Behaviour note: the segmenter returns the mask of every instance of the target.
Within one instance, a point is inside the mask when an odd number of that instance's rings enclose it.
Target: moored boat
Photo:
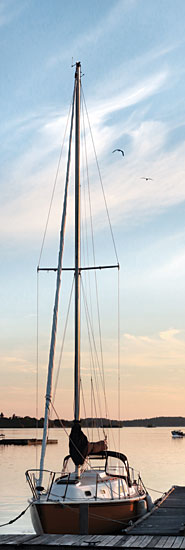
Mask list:
[[[80,418],[80,393],[81,387],[80,376],[80,284],[83,271],[92,269],[91,267],[82,267],[80,253],[80,103],[81,81],[81,63],[76,63],[71,125],[63,213],[61,227],[60,246],[57,273],[57,278],[48,372],[42,450],[39,470],[29,470],[25,473],[32,492],[31,513],[33,525],[37,533],[76,534],[83,533],[94,534],[115,533],[124,528],[129,521],[133,521],[148,511],[152,507],[152,502],[139,474],[135,474],[134,469],[130,468],[127,457],[122,452],[109,450],[105,433],[103,440],[89,441],[81,429]],[[74,420],[73,427],[69,436],[69,454],[64,459],[62,473],[44,469],[44,462],[48,430],[49,411],[52,404],[52,380],[56,334],[59,296],[65,223],[70,160],[71,156],[71,142],[74,111],[76,115],[75,120],[75,264],[74,268],[75,302],[74,310],[75,316],[74,367]],[[115,265],[93,267],[93,269],[115,268],[119,269],[119,264]],[[88,318],[90,332],[91,325]],[[91,345],[95,344],[92,338]]]
[[[182,430],[178,429],[180,430],[172,430],[171,433],[173,438],[183,438],[185,435],[185,434]]]

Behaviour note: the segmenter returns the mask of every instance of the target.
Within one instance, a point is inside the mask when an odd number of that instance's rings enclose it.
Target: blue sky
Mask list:
[[[184,397],[185,375],[185,326],[184,303],[185,268],[185,44],[185,4],[183,0],[128,0],[112,1],[68,0],[0,0],[1,83],[0,92],[1,115],[0,138],[1,199],[0,204],[1,278],[1,351],[0,355],[2,407],[4,414],[35,414],[36,324],[36,270],[66,118],[71,98],[74,71],[70,63],[80,60],[82,64],[84,92],[89,113],[120,263],[121,327],[121,387],[122,417],[129,418],[164,415],[185,415]],[[52,299],[45,288],[44,293],[41,366],[41,398],[44,392],[50,324],[48,315],[52,310]],[[50,237],[46,260],[51,265],[57,261],[57,228],[55,222],[60,212],[60,200],[50,223]],[[104,227],[100,202],[95,200],[96,228],[99,241],[104,248]],[[71,417],[68,397],[60,416]],[[115,400],[111,398],[111,416],[116,417]],[[125,157],[111,151],[117,147],[124,149]],[[143,176],[151,177],[153,181],[144,181]],[[109,374],[111,392],[113,379]]]

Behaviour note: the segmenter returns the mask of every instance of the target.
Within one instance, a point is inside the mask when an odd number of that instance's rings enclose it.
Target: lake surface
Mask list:
[[[109,449],[114,450],[115,446],[118,451],[120,439],[120,451],[127,455],[130,466],[141,473],[142,480],[154,500],[160,497],[173,485],[185,485],[185,438],[175,440],[171,436],[171,428],[127,428],[107,430],[109,445]],[[25,477],[25,470],[39,467],[41,446],[2,446],[0,448],[0,488],[0,525],[8,522],[16,517],[27,507],[30,494],[30,490]],[[58,444],[47,446],[45,469],[61,471],[64,456],[68,454],[68,438],[63,429],[50,429],[49,439],[58,439]],[[0,528],[0,534],[11,533],[33,533],[29,509],[21,518],[11,525]],[[0,430],[8,438],[36,437],[36,430],[13,429]],[[42,438],[42,430],[38,430],[37,437]],[[94,440],[98,440],[98,434],[94,433]],[[93,439],[90,433],[88,438]]]

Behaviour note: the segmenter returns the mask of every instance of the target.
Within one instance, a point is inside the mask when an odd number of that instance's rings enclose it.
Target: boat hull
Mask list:
[[[47,503],[36,502],[32,504],[31,509],[32,522],[37,534],[45,533],[50,534],[110,534],[118,532],[126,526],[130,520],[134,521],[148,510],[146,495],[141,498],[135,499],[126,499],[123,501],[96,502],[80,504],[74,503],[65,504],[53,502],[45,502]]]

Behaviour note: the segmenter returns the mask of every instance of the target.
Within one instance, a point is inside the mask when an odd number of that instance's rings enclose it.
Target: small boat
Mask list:
[[[79,61],[76,66],[72,110],[71,125],[64,197],[64,204],[61,227],[55,300],[47,382],[43,439],[39,470],[26,470],[26,477],[32,492],[31,506],[30,506],[32,522],[36,533],[63,534],[109,534],[118,532],[127,525],[129,521],[133,521],[150,510],[152,503],[151,498],[143,483],[139,473],[130,468],[126,455],[118,450],[109,450],[106,435],[98,441],[90,441],[82,430],[80,418],[80,395],[82,391],[80,369],[80,344],[81,340],[80,331],[81,308],[80,301],[81,279],[85,270],[92,270],[115,267],[119,269],[119,265],[86,267],[81,265],[80,244],[80,140],[80,111],[81,103],[80,99],[81,91],[81,66]],[[60,281],[62,269],[62,257],[70,161],[71,155],[71,139],[74,111],[75,115],[75,194],[75,247],[74,284],[75,288],[74,311],[75,322],[74,339],[74,423],[69,438],[69,454],[64,458],[62,472],[49,471],[44,469],[44,464],[48,427],[49,411],[52,405],[52,380],[59,299]],[[89,312],[87,311],[87,319],[90,334],[92,328],[89,319]],[[91,338],[91,347],[95,341]],[[97,375],[97,365],[95,369]]]
[[[172,430],[171,433],[173,438],[183,438],[185,435],[185,434],[182,430],[178,429],[180,430]]]

